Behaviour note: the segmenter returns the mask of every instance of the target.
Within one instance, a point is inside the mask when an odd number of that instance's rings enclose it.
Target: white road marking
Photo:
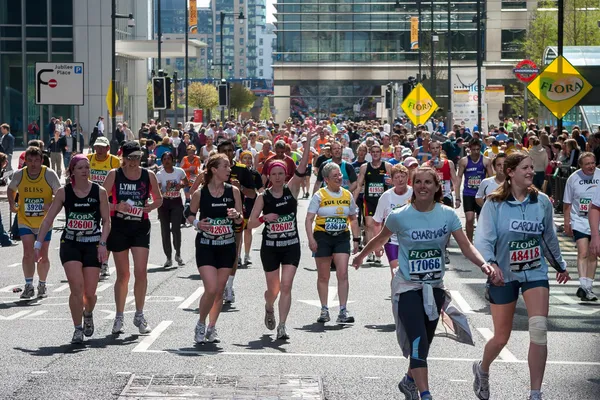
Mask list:
[[[162,303],[179,302],[184,300],[184,298],[180,296],[146,296],[145,302],[148,303]]]
[[[460,283],[463,284],[472,285],[477,284],[484,285],[488,282],[486,278],[464,278],[460,277]],[[568,286],[577,286],[577,288],[580,284],[578,280],[571,280],[564,284],[560,284],[561,287]],[[549,282],[550,286],[558,286],[559,284],[554,280],[550,280]]]
[[[563,306],[551,305],[553,307],[573,312],[584,315],[591,315],[597,312],[600,312],[600,307],[585,307],[587,306],[580,307],[580,303],[564,293],[560,291],[551,291],[551,296],[556,299],[562,302],[567,305]]]
[[[505,347],[499,354],[499,358],[505,361],[516,362],[517,358]],[[490,340],[493,336],[493,332],[488,328],[477,328],[481,335],[485,338],[486,342]]]
[[[149,348],[164,331],[171,325],[173,321],[161,321],[152,331],[149,335],[144,338],[131,352],[146,352]]]
[[[21,266],[21,263],[14,263],[6,266],[8,267],[6,268],[12,268],[16,267]]]
[[[186,299],[176,308],[180,309],[187,309],[193,304],[197,301],[204,292],[204,287],[200,287],[197,289]]]
[[[3,320],[15,320],[28,314],[32,311],[30,310],[22,310],[24,311],[19,311],[11,315],[6,317],[0,315],[0,321]]]
[[[19,286],[20,285],[16,285],[12,284],[14,285],[9,285],[5,287],[1,288],[0,287],[0,292],[7,292],[11,293],[13,289],[14,288]]]
[[[69,284],[67,283],[65,284],[64,284],[53,290],[53,292],[61,292],[69,288]]]
[[[453,290],[450,291],[450,292],[452,299],[459,307],[463,313],[467,314],[474,313],[474,312],[462,295],[461,295],[459,291]]]
[[[468,382],[467,380],[459,379],[451,379],[448,381],[453,382]]]
[[[328,307],[337,307],[340,305],[339,301],[334,299],[337,297],[337,287],[333,286],[335,287],[329,287],[328,290],[328,299],[327,303]],[[320,308],[321,308],[322,305],[320,300],[297,300],[300,302]],[[355,302],[353,301],[348,301],[347,303],[349,304]]]
[[[112,286],[112,284],[110,283],[103,283],[103,284],[97,287],[96,293],[102,292]]]
[[[396,356],[357,354],[334,354],[312,353],[290,353],[270,352],[266,353],[246,352],[209,352],[198,350],[142,350],[138,352],[161,354],[203,355],[216,357],[223,356],[241,356],[264,357],[272,357],[276,358],[283,357],[312,358],[356,359],[393,360],[407,360],[402,356]],[[566,361],[562,360],[558,361],[549,360],[546,364],[557,365],[590,366],[600,366],[600,362],[588,361]],[[428,361],[466,362],[471,363],[475,361],[480,361],[480,358],[433,357],[428,357]],[[494,361],[504,363],[517,363],[524,364],[528,362],[527,360],[505,360],[501,358]]]
[[[135,296],[127,296],[125,304],[126,304],[126,305],[131,303],[135,300]]]
[[[47,371],[31,371],[31,374],[46,374],[49,372]]]
[[[22,318],[23,319],[34,319],[34,318],[44,314],[48,312],[48,310],[38,310]]]

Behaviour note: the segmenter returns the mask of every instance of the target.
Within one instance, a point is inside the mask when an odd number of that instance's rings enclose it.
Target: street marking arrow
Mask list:
[[[340,305],[339,301],[335,300],[337,296],[337,287],[329,287],[328,294],[328,307],[337,307]],[[297,301],[302,302],[316,307],[321,308],[321,301],[319,300],[299,300]],[[347,303],[352,303],[355,301],[349,301]]]

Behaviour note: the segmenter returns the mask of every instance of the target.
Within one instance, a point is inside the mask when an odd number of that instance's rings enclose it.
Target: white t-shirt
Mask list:
[[[405,194],[401,195],[396,194],[394,188],[389,189],[382,194],[378,201],[378,204],[375,212],[373,216],[373,220],[378,223],[382,223],[392,211],[401,207],[408,203],[412,196],[413,190],[411,186],[408,186]],[[396,234],[393,234],[389,241],[393,244],[398,244]]]
[[[175,188],[176,185],[180,184],[182,180],[186,178],[186,175],[183,169],[175,166],[173,172],[168,173],[162,168],[156,175],[157,180],[160,186],[161,192],[163,197],[172,199],[173,198],[181,198],[180,189]]]
[[[209,156],[210,152],[214,151],[212,150],[217,150],[216,146],[214,144],[210,150],[208,150],[206,146],[203,146],[201,149],[201,155],[202,159],[207,159]]]
[[[343,150],[342,155],[342,159],[347,162],[351,162],[353,161],[355,156],[354,153],[350,147],[345,147]]]
[[[228,139],[233,140],[235,141],[237,134],[236,130],[228,128],[224,132],[227,136]]]
[[[496,177],[490,177],[485,179],[484,179],[481,183],[477,192],[475,198],[485,198],[488,196],[500,186],[497,182],[495,178]]]
[[[238,149],[236,152],[235,158],[236,160],[241,162],[240,157],[241,152],[246,150]],[[256,149],[250,148],[246,149],[249,150],[252,154],[253,159],[254,159],[257,153]]]
[[[567,204],[571,204],[570,216],[571,220],[571,228],[579,232],[589,235],[591,234],[588,218],[588,213],[592,203],[597,206],[600,206],[600,195],[599,191],[600,183],[600,169],[596,168],[593,176],[585,175],[582,170],[578,170],[571,175],[567,180],[563,199],[563,203]]]
[[[250,142],[248,145],[248,146],[252,148],[258,152],[262,151],[263,144],[262,143],[257,141],[253,146]]]
[[[215,133],[213,129],[212,128],[208,128],[205,132],[205,136],[210,137],[214,139]]]

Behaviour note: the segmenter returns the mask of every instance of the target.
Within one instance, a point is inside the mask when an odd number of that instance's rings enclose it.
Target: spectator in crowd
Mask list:
[[[0,144],[2,148],[3,152],[7,157],[7,171],[12,171],[12,158],[14,150],[14,144],[15,140],[14,136],[10,133],[10,125],[5,123],[0,125],[0,129],[1,137]]]

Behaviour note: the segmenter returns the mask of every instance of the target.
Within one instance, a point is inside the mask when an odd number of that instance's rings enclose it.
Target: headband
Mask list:
[[[268,168],[267,175],[270,175],[271,171],[276,167],[279,167],[283,169],[286,175],[287,175],[287,168],[286,164],[282,161],[278,160],[275,160],[270,163]]]

